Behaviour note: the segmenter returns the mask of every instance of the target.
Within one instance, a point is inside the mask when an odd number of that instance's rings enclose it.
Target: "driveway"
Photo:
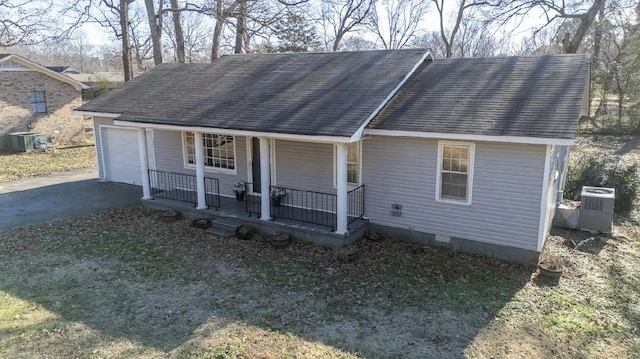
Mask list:
[[[138,186],[107,182],[99,182],[96,169],[83,169],[72,171],[36,177],[5,183],[0,183],[0,230],[36,223],[80,215],[109,208],[126,206],[138,204],[142,195],[142,189]]]

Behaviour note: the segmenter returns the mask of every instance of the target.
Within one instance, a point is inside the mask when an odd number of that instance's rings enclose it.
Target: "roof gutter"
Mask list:
[[[433,57],[429,51],[426,51],[420,59],[406,75],[378,106],[351,137],[351,142],[359,141],[362,138],[364,130],[369,124],[389,102],[403,86],[414,74],[427,59],[433,60]]]
[[[575,140],[569,139],[534,137],[509,136],[489,135],[462,134],[450,133],[425,132],[375,129],[365,129],[364,135],[379,136],[403,137],[456,140],[469,141],[500,142],[505,143],[535,144],[540,145],[572,145]]]

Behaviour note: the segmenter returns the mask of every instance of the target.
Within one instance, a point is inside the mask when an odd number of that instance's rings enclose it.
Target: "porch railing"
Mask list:
[[[323,192],[302,190],[278,186],[270,186],[270,193],[280,192],[285,194],[278,201],[274,196],[270,196],[270,207],[272,217],[297,221],[331,227],[332,231],[336,229],[337,221],[337,195]],[[365,186],[362,185],[352,190],[348,191],[348,223],[350,224],[356,220],[364,216],[365,196]],[[261,215],[261,202],[260,195],[252,194],[253,183],[246,183],[247,192],[246,201],[246,211],[251,214]]]
[[[151,192],[154,197],[180,201],[191,203],[197,205],[197,177],[193,175],[178,173],[153,170],[149,170],[149,176]],[[217,178],[204,177],[205,191],[205,200],[208,207],[216,208],[220,208],[219,182]]]

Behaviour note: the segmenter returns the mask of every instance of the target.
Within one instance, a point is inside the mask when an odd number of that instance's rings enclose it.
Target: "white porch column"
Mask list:
[[[347,226],[348,222],[348,205],[347,172],[347,144],[343,143],[338,143],[336,146],[336,188],[337,200],[336,213],[337,217],[336,234],[345,234],[348,230]]]
[[[271,220],[270,207],[270,158],[269,139],[265,137],[259,137],[260,157],[261,197],[261,220],[267,221]]]
[[[196,209],[207,209],[206,200],[205,185],[204,181],[205,169],[204,156],[203,137],[201,132],[194,132],[195,163],[196,167],[197,198],[197,205]]]
[[[139,150],[139,156],[140,164],[142,179],[143,195],[142,200],[148,200],[152,199],[150,188],[149,172],[147,144],[146,137],[146,130],[143,128],[138,128],[137,130]]]

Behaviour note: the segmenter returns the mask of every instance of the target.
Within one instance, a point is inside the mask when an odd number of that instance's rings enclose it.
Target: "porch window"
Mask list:
[[[235,140],[234,136],[207,133],[203,133],[204,160],[206,169],[228,171],[235,172],[236,168],[235,153]],[[194,136],[193,132],[184,132],[184,141],[186,165],[189,167],[195,166],[195,155]]]
[[[347,182],[350,187],[356,187],[360,185],[360,176],[359,178],[361,151],[361,142],[356,142],[347,144]],[[336,187],[336,172],[337,158],[334,146],[334,187]]]
[[[43,91],[33,91],[31,94],[31,101],[32,109],[33,113],[46,113],[47,111],[46,105],[45,92]]]
[[[347,180],[348,184],[359,185],[359,169],[360,147],[360,142],[348,144],[347,149]]]
[[[474,144],[466,143],[446,142],[440,141],[438,151],[438,176],[437,180],[438,184],[436,200],[465,204],[471,204],[471,199],[474,152],[475,148]]]

